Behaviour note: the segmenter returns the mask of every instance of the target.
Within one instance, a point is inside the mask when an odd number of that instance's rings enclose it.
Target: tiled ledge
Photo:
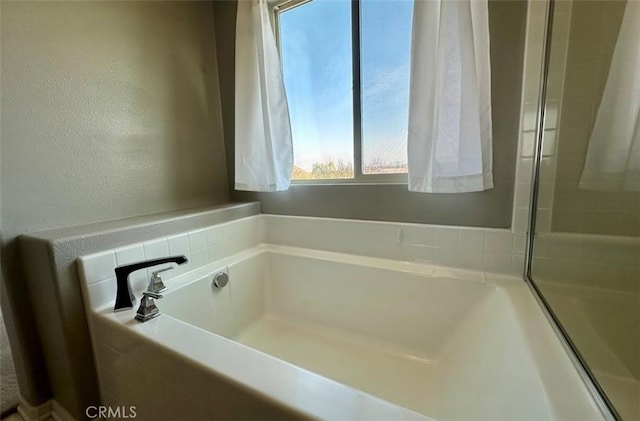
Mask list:
[[[143,235],[147,238],[152,238],[167,234],[168,230],[175,234],[191,230],[195,227],[199,227],[218,224],[243,217],[259,214],[261,206],[256,202],[249,203],[234,203],[203,208],[186,209],[89,224],[32,233],[21,237],[59,242],[72,242],[81,238],[111,236],[122,235],[118,242],[125,244],[134,241],[126,239],[127,234],[135,231],[133,235]]]
[[[266,242],[270,243],[391,259],[424,263],[457,268],[518,275],[523,274],[525,235],[512,233],[509,229],[474,228],[357,220],[269,215],[263,215]]]

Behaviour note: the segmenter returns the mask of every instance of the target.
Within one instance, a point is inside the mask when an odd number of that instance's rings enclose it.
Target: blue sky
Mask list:
[[[314,0],[280,15],[281,46],[285,83],[290,110],[294,142],[295,164],[310,171],[312,163],[326,160],[353,162],[352,56],[351,43],[351,2],[347,0]],[[411,0],[361,0],[361,45],[363,128],[363,157],[365,161],[378,158],[389,162],[406,161],[406,142],[411,20],[413,4]]]

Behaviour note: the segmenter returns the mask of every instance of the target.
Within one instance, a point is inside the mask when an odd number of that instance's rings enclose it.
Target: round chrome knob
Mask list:
[[[227,273],[223,272],[218,272],[220,273],[215,274],[213,280],[212,287],[217,288],[215,289],[220,289],[227,285],[229,278]]]

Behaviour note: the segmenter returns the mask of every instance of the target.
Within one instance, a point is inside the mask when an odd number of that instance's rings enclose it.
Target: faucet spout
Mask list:
[[[129,277],[132,272],[142,269],[166,263],[175,263],[179,265],[186,263],[189,260],[184,256],[170,256],[170,257],[148,260],[121,266],[115,268],[117,287],[115,304],[114,309],[115,312],[133,308],[136,300],[132,292]]]

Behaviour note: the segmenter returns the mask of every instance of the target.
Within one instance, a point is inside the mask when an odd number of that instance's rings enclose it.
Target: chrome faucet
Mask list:
[[[154,301],[154,299],[159,299],[163,296],[152,291],[146,290],[143,294],[140,305],[136,313],[135,319],[140,322],[145,322],[154,318],[160,315],[159,310]]]
[[[158,274],[171,269],[174,267],[169,267],[167,268],[152,272],[152,276],[147,287],[147,290],[142,293],[142,298],[134,319],[140,322],[145,322],[154,318],[161,314],[155,303],[154,299],[159,299],[163,297],[160,293],[167,289],[161,278]]]
[[[173,256],[169,257],[149,260],[121,266],[115,268],[117,287],[115,304],[114,308],[114,312],[133,308],[136,300],[131,289],[129,278],[130,273],[142,269],[166,263],[175,263],[179,265],[186,263],[189,260],[184,256]]]

